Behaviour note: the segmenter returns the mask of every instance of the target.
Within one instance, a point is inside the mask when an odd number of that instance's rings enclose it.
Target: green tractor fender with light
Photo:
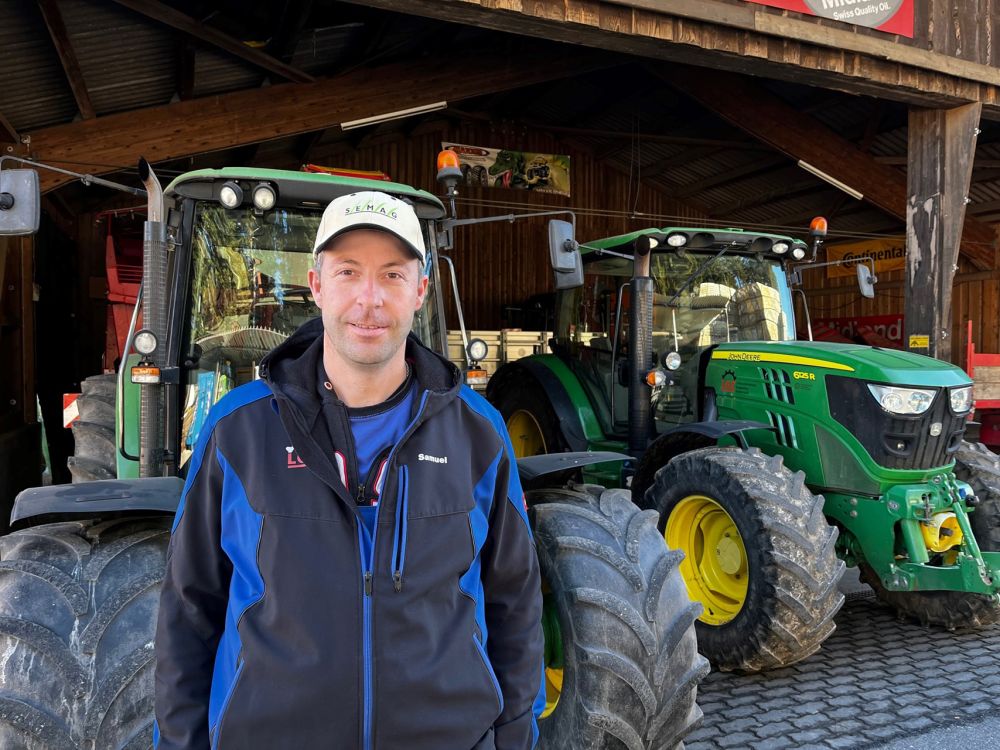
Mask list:
[[[228,391],[257,377],[257,365],[267,352],[318,313],[305,281],[322,209],[337,196],[368,189],[389,192],[411,203],[424,227],[430,256],[428,293],[413,330],[432,350],[448,353],[441,267],[450,268],[452,288],[458,287],[447,252],[454,226],[484,221],[448,219],[441,199],[406,185],[338,175],[237,168],[193,171],[177,177],[164,190],[144,160],[139,166],[148,202],[142,287],[125,350],[130,353],[117,375],[97,375],[84,381],[76,451],[70,462],[74,484],[26,490],[17,497],[12,517],[13,532],[0,538],[0,646],[8,656],[0,705],[0,747],[118,748],[151,746],[153,716],[153,637],[170,529],[193,448],[212,405]],[[679,745],[700,719],[695,689],[709,667],[697,651],[694,624],[701,608],[686,597],[677,554],[667,551],[654,512],[638,510],[626,492],[587,485],[569,487],[551,479],[591,464],[620,466],[623,455],[583,453],[537,458],[521,467],[544,581],[547,706],[539,727],[541,748],[671,748]],[[38,181],[32,170],[16,170],[24,175],[0,216],[11,234],[37,230]],[[462,174],[453,154],[438,165],[452,199]],[[478,351],[479,344],[467,346],[470,372]]]
[[[552,258],[558,292],[552,352],[505,365],[491,379],[487,395],[503,414],[520,455],[583,448],[627,452],[633,459],[627,466],[600,464],[583,469],[583,480],[630,487],[639,506],[657,511],[668,546],[686,553],[680,569],[691,597],[704,607],[697,625],[699,648],[720,669],[755,671],[788,665],[813,654],[830,634],[843,599],[837,585],[847,565],[858,566],[881,600],[922,623],[950,628],[986,626],[1000,619],[1000,458],[963,438],[971,407],[971,381],[957,366],[909,353],[862,346],[796,340],[792,283],[805,268],[823,266],[806,260],[810,246],[791,237],[732,229],[669,227],[648,229],[579,245],[567,238]],[[863,295],[873,295],[871,270],[861,263],[858,276]],[[814,221],[813,260],[826,226]]]

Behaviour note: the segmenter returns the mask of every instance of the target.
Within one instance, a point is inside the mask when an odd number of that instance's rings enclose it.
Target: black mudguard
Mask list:
[[[63,518],[95,517],[107,514],[135,511],[145,511],[173,514],[179,504],[184,482],[175,476],[124,480],[108,480],[32,488],[22,491],[16,497],[10,520],[12,528],[22,528],[32,525],[27,519],[45,516],[45,522]]]

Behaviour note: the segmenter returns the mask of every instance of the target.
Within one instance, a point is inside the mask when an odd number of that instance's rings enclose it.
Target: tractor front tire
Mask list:
[[[665,547],[654,512],[638,510],[626,490],[604,490],[591,486],[592,492],[572,490],[541,490],[528,494],[542,576],[546,590],[546,620],[555,619],[559,627],[547,629],[546,674],[548,705],[540,723],[539,747],[545,750],[667,750],[677,747],[699,723],[702,715],[696,703],[697,686],[710,667],[698,653],[693,626],[701,607],[689,601],[678,568],[682,555]]]
[[[72,426],[75,447],[73,455],[66,460],[73,483],[77,483],[118,478],[115,445],[115,403],[116,375],[112,373],[88,377],[81,383],[82,393],[76,401],[81,419]]]
[[[1000,601],[997,597],[957,591],[932,591],[906,592],[886,590],[878,576],[869,566],[862,564],[860,568],[862,578],[875,592],[879,599],[894,609],[901,618],[914,620],[926,626],[942,627],[949,630],[982,628],[1000,622]],[[969,483],[980,503],[969,516],[969,522],[981,551],[1000,551],[1000,457],[980,443],[963,442],[956,454],[955,474],[961,480]]]
[[[790,665],[814,653],[835,628],[834,617],[845,600],[837,586],[846,567],[833,550],[838,531],[828,523],[823,511],[823,498],[812,494],[805,485],[803,473],[786,470],[780,456],[767,456],[755,449],[709,447],[678,455],[657,472],[654,484],[647,493],[646,504],[659,510],[661,529],[669,546],[682,550],[687,557],[680,567],[691,598],[705,606],[696,628],[700,651],[720,670],[761,671]]]
[[[54,523],[21,530],[0,538],[0,649],[3,679],[0,685],[0,747],[15,750],[146,750],[152,746],[153,698],[153,646],[160,585],[163,578],[171,518],[164,516]]]

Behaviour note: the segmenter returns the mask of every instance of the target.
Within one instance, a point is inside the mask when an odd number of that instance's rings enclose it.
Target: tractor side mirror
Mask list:
[[[555,286],[557,290],[577,288],[583,285],[583,275],[582,260],[579,251],[579,244],[575,241],[573,225],[569,222],[561,220],[550,220],[548,228],[549,232],[549,245],[550,259],[554,275]]]
[[[855,265],[860,293],[867,298],[875,298],[875,293],[874,285],[877,280],[870,268],[862,262],[859,262]]]
[[[0,169],[0,236],[21,235],[30,235],[38,231],[40,220],[40,185],[37,171],[28,169]]]

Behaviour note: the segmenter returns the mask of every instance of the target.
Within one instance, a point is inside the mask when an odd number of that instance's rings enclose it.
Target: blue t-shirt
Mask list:
[[[355,447],[359,478],[363,487],[355,491],[356,498],[363,489],[364,500],[374,497],[371,505],[359,503],[359,508],[369,539],[373,531],[383,484],[385,480],[383,469],[390,450],[401,438],[411,418],[415,389],[411,381],[398,400],[392,398],[384,404],[364,409],[349,409],[348,413]]]

